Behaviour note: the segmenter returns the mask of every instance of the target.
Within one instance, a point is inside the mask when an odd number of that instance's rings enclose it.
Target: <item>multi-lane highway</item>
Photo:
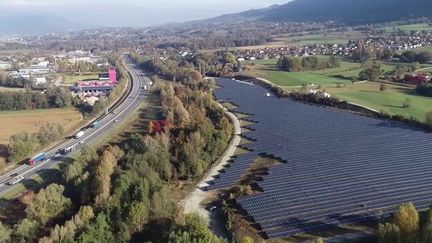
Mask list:
[[[137,108],[147,95],[147,90],[150,86],[151,82],[149,78],[145,77],[144,73],[140,71],[138,67],[125,56],[125,64],[131,76],[131,87],[130,91],[122,101],[111,109],[108,113],[102,116],[97,120],[99,124],[99,128],[93,128],[87,127],[80,130],[84,132],[84,135],[78,139],[72,138],[66,140],[61,144],[44,152],[46,153],[46,160],[42,162],[39,162],[32,166],[28,165],[23,165],[1,176],[0,177],[0,196],[14,189],[18,185],[8,185],[7,182],[13,179],[14,176],[19,175],[23,176],[25,181],[61,162],[79,152],[80,148],[87,145],[92,145],[109,133],[119,123],[126,119],[129,114]],[[63,155],[58,151],[72,147],[77,148],[67,155]]]

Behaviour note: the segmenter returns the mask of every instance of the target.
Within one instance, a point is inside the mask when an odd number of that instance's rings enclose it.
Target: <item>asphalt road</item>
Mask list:
[[[123,102],[114,107],[109,113],[102,116],[96,120],[100,123],[98,128],[84,128],[80,131],[84,131],[84,135],[78,139],[72,138],[67,139],[61,144],[46,151],[40,151],[46,153],[47,157],[45,161],[36,164],[32,166],[28,165],[23,165],[1,176],[0,177],[0,196],[12,190],[20,184],[11,186],[6,183],[15,177],[13,176],[20,175],[24,177],[24,181],[30,179],[36,175],[48,170],[53,166],[78,153],[83,146],[94,144],[110,132],[119,123],[126,119],[129,114],[137,108],[144,99],[147,94],[147,90],[151,83],[150,79],[141,72],[137,66],[136,66],[125,57],[125,63],[132,78],[131,82],[132,86],[130,92],[123,101]],[[59,150],[70,147],[75,145],[76,149],[66,156],[59,153]]]

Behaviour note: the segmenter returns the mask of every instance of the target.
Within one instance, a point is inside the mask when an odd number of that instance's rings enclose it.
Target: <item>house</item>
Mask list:
[[[45,75],[50,73],[51,72],[50,68],[46,67],[42,67],[35,65],[31,65],[30,67],[26,68],[19,69],[19,74],[24,77],[28,77],[32,75]]]
[[[9,69],[13,68],[12,67],[12,64],[8,62],[0,61],[0,69],[4,70]]]
[[[34,78],[34,81],[36,85],[40,85],[48,83],[47,82],[46,77],[38,77]]]

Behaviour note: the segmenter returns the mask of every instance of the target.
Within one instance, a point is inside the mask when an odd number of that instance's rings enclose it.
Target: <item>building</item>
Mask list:
[[[108,72],[102,73],[99,74],[99,79],[97,80],[85,81],[78,81],[76,85],[77,86],[72,87],[72,91],[79,93],[82,93],[87,96],[99,96],[111,92],[116,85],[118,84],[117,79],[117,75],[116,70],[113,68],[108,70]]]
[[[104,81],[109,80],[115,83],[117,83],[117,74],[115,69],[113,68],[112,68],[107,71],[109,72],[101,73],[99,75],[99,79],[100,81]]]
[[[12,64],[8,62],[0,61],[0,69],[4,70],[9,69],[13,68],[12,67]]]
[[[112,91],[115,85],[114,82],[107,80],[109,81],[103,81],[96,80],[92,81],[78,81],[76,85],[72,89],[73,91],[86,94],[86,95],[99,96],[99,95],[108,93]]]
[[[35,65],[31,65],[30,67],[26,68],[19,69],[19,74],[24,77],[27,77],[33,75],[45,75],[50,73],[51,72],[50,68],[46,67],[43,67]]]

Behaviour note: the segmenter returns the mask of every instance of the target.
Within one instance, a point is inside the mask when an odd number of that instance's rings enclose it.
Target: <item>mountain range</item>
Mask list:
[[[223,15],[215,18],[199,21],[193,23],[226,23],[250,21],[268,21],[272,22],[285,21],[311,22],[328,21],[336,21],[343,24],[351,25],[375,23],[413,19],[425,17],[432,18],[432,0],[294,0],[284,4],[271,6],[267,8],[251,10],[239,13]],[[103,22],[103,26],[109,26],[115,24],[124,26],[128,23],[135,23],[135,27],[147,25],[151,19],[156,19],[156,15],[167,14],[174,17],[174,12],[168,13],[148,10],[146,13],[144,8],[132,8],[124,6],[116,7],[115,12],[106,7],[94,6],[88,9],[98,9],[99,13],[95,14],[90,10],[82,11],[78,9],[71,9],[72,12],[82,12],[81,15],[63,17],[63,12],[58,11],[54,8],[41,11],[23,11],[11,9],[5,9],[0,16],[0,33],[8,35],[14,34],[29,35],[76,30],[88,29],[102,26],[101,24],[92,24]],[[178,22],[182,22],[181,17],[176,17]],[[186,15],[182,11],[181,16]]]
[[[274,22],[281,21],[299,21],[303,22],[322,21],[336,21],[341,23],[351,25],[386,22],[427,17],[432,19],[432,0],[337,0],[295,0],[286,4],[280,5],[274,5],[268,8],[251,10],[239,13],[225,15],[207,20],[213,22],[240,21],[270,21]]]

